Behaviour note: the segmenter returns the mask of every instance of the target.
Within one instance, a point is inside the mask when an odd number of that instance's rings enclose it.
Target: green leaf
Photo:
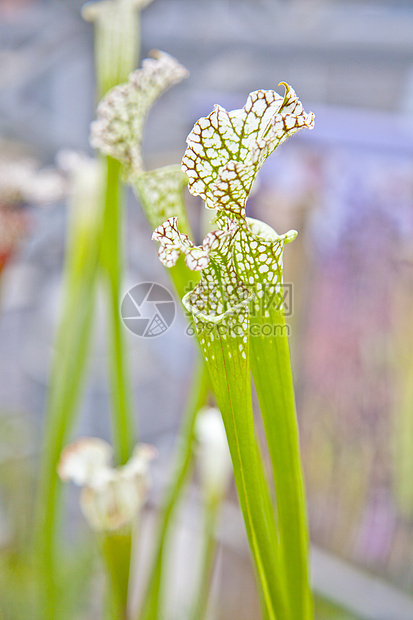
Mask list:
[[[312,617],[312,605],[308,573],[308,532],[304,486],[299,449],[299,442],[288,344],[283,311],[282,258],[284,245],[295,237],[294,231],[280,237],[268,226],[259,221],[247,218],[250,233],[237,237],[235,247],[236,258],[238,275],[254,287],[255,297],[251,304],[251,366],[262,415],[271,461],[276,494],[276,501],[282,560],[288,588],[291,618],[303,620]]]
[[[155,230],[153,238],[160,242],[159,258],[166,266],[173,267],[182,253],[188,268],[201,272],[201,281],[182,301],[194,317],[197,328],[203,334],[201,343],[227,431],[239,494],[252,550],[261,582],[267,617],[280,613],[283,619],[300,620],[312,617],[311,598],[308,583],[306,515],[288,350],[283,340],[279,350],[274,350],[274,342],[258,340],[252,345],[252,365],[260,399],[277,492],[277,524],[280,528],[273,536],[280,546],[274,554],[277,559],[278,579],[285,580],[286,590],[278,591],[271,564],[262,560],[265,544],[273,549],[271,540],[264,541],[262,525],[257,516],[253,519],[249,497],[253,487],[260,490],[259,500],[267,519],[273,519],[270,496],[253,431],[245,421],[252,417],[249,389],[248,345],[249,341],[249,313],[253,317],[251,327],[261,327],[264,320],[272,322],[271,309],[265,295],[277,298],[282,290],[282,255],[284,244],[296,238],[295,230],[280,236],[266,224],[246,217],[245,210],[247,198],[260,167],[274,149],[302,127],[313,128],[314,114],[306,114],[293,89],[284,83],[286,91],[283,98],[273,91],[257,91],[250,94],[244,108],[228,112],[218,105],[209,116],[198,121],[188,137],[182,167],[189,179],[189,192],[203,197],[207,208],[216,209],[218,230],[208,233],[201,246],[195,246],[186,234],[179,230],[177,217],[170,218]],[[246,441],[253,446],[256,479],[249,478],[239,448]],[[233,325],[234,317],[245,317],[241,322],[241,336],[228,332],[228,325]],[[200,326],[204,324],[209,326],[206,335]],[[241,339],[236,350],[234,336]],[[272,379],[273,373],[278,381],[274,388]]]
[[[248,307],[244,305],[218,325],[214,323],[207,323],[195,317],[195,322],[219,408],[222,414],[233,465],[236,484],[249,542],[261,588],[267,616],[270,620],[288,618],[283,577],[280,567],[280,549],[269,489],[255,433],[252,408],[249,361],[248,338]]]
[[[292,618],[303,619],[312,618],[313,613],[308,571],[309,551],[309,542],[306,509],[305,492],[299,448],[299,442],[288,343],[283,312],[272,305],[265,317],[262,313],[251,316],[252,335],[250,339],[251,353],[251,366],[263,420],[271,461],[276,493],[276,501],[282,560],[289,590],[289,601]]]
[[[279,558],[279,545],[269,489],[254,429],[251,394],[248,339],[250,290],[239,281],[228,256],[231,246],[230,230],[223,234],[209,233],[199,253],[183,235],[178,236],[174,221],[169,228],[164,225],[158,228],[155,234],[161,242],[161,253],[165,261],[172,260],[169,251],[173,251],[173,243],[179,243],[185,248],[187,264],[199,266],[208,258],[208,265],[201,273],[201,282],[183,298],[184,305],[193,315],[198,336],[224,423],[242,511],[250,544],[261,586],[268,618],[285,617],[286,605],[284,598],[283,573],[277,570]]]
[[[238,279],[230,258],[232,229],[208,234],[202,247],[196,248],[185,234],[180,233],[177,227],[177,218],[172,218],[154,231],[154,238],[161,242],[160,257],[166,265],[173,266],[178,259],[180,251],[184,251],[186,263],[193,268],[201,268],[201,282],[183,298],[184,305],[193,315],[198,336],[225,427],[233,465],[235,478],[249,541],[263,593],[268,618],[277,618],[277,612],[286,612],[281,571],[276,576],[276,566],[279,553],[277,535],[269,490],[255,435],[253,420],[248,352],[248,330],[250,291]]]

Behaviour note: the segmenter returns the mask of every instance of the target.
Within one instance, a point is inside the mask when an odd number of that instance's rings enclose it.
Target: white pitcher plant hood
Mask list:
[[[97,110],[97,119],[92,123],[90,141],[93,147],[123,163],[128,170],[137,173],[144,171],[141,152],[144,126],[148,112],[158,97],[168,88],[174,84],[179,82],[187,76],[187,70],[166,52],[156,51],[151,52],[152,57],[143,60],[142,67],[131,73],[127,83],[112,88],[99,104]]]
[[[80,500],[82,510],[91,527],[97,531],[113,531],[132,524],[145,502],[150,484],[149,471],[149,463],[156,455],[156,450],[153,446],[138,443],[129,461],[123,467],[113,468],[110,464],[113,453],[112,447],[104,440],[86,437],[80,438],[63,450],[58,467],[58,474],[63,481],[71,481],[82,488]]]
[[[152,57],[143,60],[142,67],[130,74],[128,82],[112,88],[100,103],[97,109],[97,117],[91,126],[90,144],[104,154],[110,156],[121,162],[123,175],[136,190],[149,220],[155,226],[171,215],[179,215],[183,221],[186,217],[183,208],[182,192],[188,181],[178,165],[173,165],[145,172],[142,155],[142,147],[143,133],[147,115],[154,102],[171,86],[178,83],[188,76],[188,72],[180,63],[167,53],[155,50],[151,53]]]
[[[246,216],[245,207],[253,183],[263,163],[276,147],[303,127],[313,129],[314,113],[306,114],[293,89],[285,83],[285,93],[283,97],[271,90],[259,90],[250,94],[244,108],[229,112],[217,105],[208,117],[199,119],[187,139],[187,147],[182,162],[182,169],[189,178],[189,190],[193,195],[202,197],[207,208],[217,210],[215,221],[219,228],[208,234],[201,246],[194,246],[187,236],[179,231],[177,218],[170,218],[155,230],[152,238],[160,242],[159,258],[167,267],[173,266],[181,254],[185,255],[186,264],[190,269],[201,272],[201,283],[183,299],[184,306],[199,320],[217,323],[237,311],[246,316],[245,307],[254,296],[258,301],[264,294],[265,287],[272,296],[281,290],[283,245],[294,239],[297,233],[292,230],[280,236],[270,226]]]

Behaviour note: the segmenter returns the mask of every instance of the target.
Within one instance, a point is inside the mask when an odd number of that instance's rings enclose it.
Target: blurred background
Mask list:
[[[299,133],[266,162],[248,206],[249,215],[263,219],[281,233],[295,227],[300,236],[285,252],[285,281],[293,285],[290,328],[296,391],[308,499],[316,592],[335,605],[320,603],[319,618],[370,618],[374,620],[413,619],[413,232],[413,5],[411,1],[249,0],[155,0],[142,13],[142,58],[153,48],[169,52],[190,70],[190,78],[164,95],[152,111],[144,138],[147,168],[180,161],[191,125],[218,103],[227,108],[241,108],[251,90],[276,88],[280,81],[291,83],[307,110],[316,113],[316,129]],[[50,170],[59,149],[76,149],[92,154],[88,141],[90,123],[94,116],[93,27],[80,18],[81,1],[0,0],[0,416],[0,547],[6,547],[16,526],[16,514],[30,529],[30,520],[21,509],[32,485],[27,473],[38,454],[55,328],[58,323],[66,224],[65,190]],[[162,338],[144,340],[127,333],[142,439],[158,446],[161,454],[155,476],[154,506],[166,473],[164,467],[181,417],[195,353],[192,340],[185,335],[185,319],[181,314]],[[214,618],[258,618],[251,571],[242,530],[230,501],[223,514],[214,595],[219,602]],[[95,323],[95,344],[76,434],[110,437],[105,342],[101,335],[103,319],[98,307]],[[123,290],[143,280],[169,284],[157,257],[148,226],[133,196],[129,196],[127,228],[127,272]],[[42,186],[17,199],[1,190],[12,175],[37,165],[45,170]],[[186,513],[182,515],[181,552],[183,565],[181,584],[190,570],[188,554],[197,531],[190,492]],[[76,503],[69,493],[69,529],[82,526]],[[195,218],[201,203],[187,198]]]

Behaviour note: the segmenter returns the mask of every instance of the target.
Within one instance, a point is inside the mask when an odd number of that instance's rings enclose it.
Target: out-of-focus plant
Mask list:
[[[190,395],[180,431],[172,474],[162,504],[158,520],[158,526],[155,540],[153,558],[148,572],[145,592],[136,617],[140,620],[155,620],[163,617],[164,609],[164,590],[165,580],[164,567],[171,527],[178,505],[193,465],[195,429],[195,425],[198,414],[206,402],[210,385],[208,374],[204,365],[198,364],[197,370],[193,377]]]
[[[35,159],[19,153],[19,148],[11,143],[1,142],[0,169],[0,275],[13,256],[30,227],[31,210],[27,207],[47,206],[65,197],[68,189],[66,179],[62,172],[53,168],[41,168]],[[33,576],[28,547],[31,537],[32,527],[27,525],[28,515],[32,509],[33,495],[31,491],[34,481],[30,465],[19,451],[19,445],[26,434],[20,428],[19,441],[13,440],[2,428],[2,439],[10,451],[13,461],[2,467],[9,472],[7,476],[20,490],[10,503],[9,510],[18,509],[16,503],[20,502],[20,514],[14,514],[9,527],[10,541],[2,560],[1,597],[8,611],[15,614],[14,618],[32,609]],[[15,595],[17,582],[19,588],[27,589],[27,596],[24,600]],[[7,487],[7,478],[2,482]],[[16,428],[19,420],[14,420]]]
[[[27,157],[6,157],[3,153],[0,157],[0,203],[7,205],[21,205],[25,204],[46,205],[65,197],[66,193],[67,185],[64,177],[59,170],[52,168],[45,168],[41,169],[38,163],[35,159]]]
[[[191,616],[192,620],[201,620],[205,617],[208,607],[210,585],[214,564],[216,541],[215,543],[216,530],[221,504],[227,491],[232,475],[232,465],[224,428],[219,410],[215,408],[204,408],[199,413],[196,421],[195,432],[197,443],[196,452],[198,469],[204,509],[204,521],[202,541],[202,551],[199,584],[197,589],[195,602]]]
[[[61,165],[68,170],[69,179],[68,224],[68,236],[65,267],[62,312],[56,338],[50,378],[45,420],[44,443],[37,496],[37,506],[35,540],[35,549],[38,562],[41,612],[45,618],[57,616],[61,591],[63,587],[56,551],[57,517],[59,513],[60,487],[56,470],[62,449],[73,424],[85,375],[87,356],[92,333],[92,321],[97,280],[100,243],[102,188],[104,176],[104,171],[100,162],[80,156],[66,154],[61,157]]]
[[[186,234],[178,230],[178,217],[170,218],[155,230],[153,238],[160,242],[159,257],[165,266],[173,267],[182,253],[189,269],[201,272],[201,282],[183,298],[184,305],[192,315],[225,426],[242,510],[261,589],[265,618],[305,619],[312,617],[312,604],[308,578],[308,532],[289,353],[283,310],[282,261],[283,246],[296,236],[295,230],[280,236],[266,224],[245,216],[245,205],[254,180],[262,164],[276,147],[302,127],[313,128],[313,115],[305,113],[293,90],[286,84],[284,98],[273,91],[258,91],[251,93],[243,109],[229,112],[217,105],[208,117],[198,120],[188,138],[182,167],[188,176],[190,193],[203,197],[207,208],[215,209],[218,229],[207,234],[201,246],[194,246]],[[254,428],[251,397],[250,368],[253,374],[261,409],[273,473],[276,495],[276,508],[273,502]]]
[[[105,157],[106,173],[103,219],[101,235],[100,264],[107,291],[109,327],[108,333],[111,350],[110,363],[110,371],[114,444],[117,458],[120,463],[125,463],[130,455],[134,440],[134,422],[132,412],[132,395],[127,357],[119,314],[119,308],[123,269],[123,256],[121,240],[124,202],[120,178],[120,166],[118,161],[109,155]],[[102,99],[110,89],[126,81],[139,61],[140,39],[140,12],[151,0],[100,0],[86,3],[81,11],[85,20],[93,22],[95,35],[95,68],[98,100]]]
[[[51,203],[64,197],[66,193],[66,184],[63,175],[54,169],[40,169],[36,160],[28,157],[7,156],[3,152],[0,156],[0,274],[13,255],[21,240],[25,236],[28,226],[28,218],[24,207],[28,204],[42,206]],[[7,144],[0,143],[0,150],[4,152],[7,148]]]
[[[20,241],[24,236],[27,229],[27,219],[25,214],[18,210],[2,205],[0,207],[0,274],[11,259]]]
[[[189,233],[190,229],[184,201],[184,189],[188,180],[178,164],[147,171],[144,166],[142,154],[142,139],[147,114],[156,100],[167,88],[187,77],[187,70],[168,54],[155,50],[152,58],[144,59],[141,68],[131,74],[127,82],[110,90],[100,103],[97,110],[97,118],[91,129],[91,144],[105,155],[117,160],[121,164],[122,177],[132,186],[152,229],[162,223],[166,217],[178,214],[184,230]],[[181,431],[173,474],[160,513],[154,555],[139,616],[146,620],[161,617],[163,605],[163,570],[165,553],[171,522],[189,474],[192,458],[193,430],[197,412],[205,403],[208,390],[207,372],[200,367],[194,374],[191,392]],[[179,261],[170,272],[171,277],[178,294],[182,297],[187,289],[190,277],[183,261]]]
[[[198,468],[201,492],[208,509],[215,510],[215,507],[221,503],[227,491],[232,474],[232,468],[231,461],[225,434],[225,430],[219,410],[212,407],[201,409],[198,415],[195,427],[195,433],[197,442],[196,447],[197,464]]]
[[[74,175],[72,203],[64,287],[65,293],[62,316],[58,331],[49,391],[39,489],[36,525],[35,546],[40,574],[41,610],[45,617],[55,618],[58,613],[62,585],[59,581],[59,564],[56,560],[55,539],[59,509],[59,484],[56,468],[60,455],[73,423],[83,382],[92,326],[92,317],[97,279],[100,272],[103,276],[108,294],[108,333],[111,350],[110,367],[114,444],[117,461],[122,465],[130,457],[134,443],[134,427],[128,369],[119,313],[120,291],[123,270],[121,248],[122,200],[118,162],[109,157],[78,168]],[[99,99],[113,86],[125,80],[134,68],[138,58],[139,28],[139,10],[148,3],[129,0],[90,2],[84,8],[84,17],[95,23],[97,92]]]
[[[114,86],[127,80],[130,72],[134,70],[139,61],[140,39],[140,12],[153,0],[97,0],[86,3],[82,9],[82,16],[86,21],[93,22],[95,31],[95,55],[96,75],[98,99]]]
[[[121,467],[115,468],[111,467],[112,448],[107,442],[96,438],[81,438],[64,449],[58,468],[59,475],[63,481],[71,481],[82,488],[80,500],[82,510],[91,527],[98,536],[109,579],[107,617],[123,619],[127,617],[128,597],[132,547],[130,541],[134,534],[141,509],[145,503],[150,482],[148,472],[149,462],[156,456],[156,451],[152,446],[141,444],[137,446],[128,462]]]
[[[187,180],[179,165],[172,165],[152,170],[146,171],[143,163],[142,150],[143,132],[147,114],[157,98],[171,86],[183,80],[187,75],[187,70],[171,56],[163,52],[155,51],[152,58],[148,58],[143,61],[142,68],[130,74],[128,82],[112,89],[102,100],[97,109],[97,118],[91,128],[91,145],[107,156],[115,159],[120,163],[123,177],[133,188],[137,196],[152,229],[158,226],[168,217],[178,214],[185,232],[190,232],[183,194]],[[188,281],[187,271],[181,261],[171,272],[171,276],[181,297]]]

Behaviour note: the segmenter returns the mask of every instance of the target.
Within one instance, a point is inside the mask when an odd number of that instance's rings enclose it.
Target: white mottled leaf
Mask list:
[[[189,269],[193,271],[199,271],[203,270],[208,266],[211,252],[222,252],[225,246],[225,242],[229,239],[232,233],[232,228],[209,232],[205,238],[202,246],[195,246],[186,234],[180,232],[178,228],[178,217],[172,217],[156,228],[152,236],[153,240],[159,241],[160,245],[159,253],[159,257],[162,263],[167,267],[171,267],[175,265],[180,255],[184,254],[186,263]]]
[[[182,162],[182,169],[188,175],[190,192],[203,198],[208,208],[219,209],[235,213],[242,211],[254,180],[262,164],[275,148],[302,127],[313,128],[314,117],[312,113],[306,114],[293,89],[285,83],[286,91],[284,97],[271,90],[259,90],[250,94],[244,108],[228,112],[217,104],[210,115],[197,121],[187,140],[187,147]]]
[[[163,52],[155,51],[152,58],[145,59],[142,64],[142,68],[131,73],[127,83],[112,88],[102,100],[97,109],[97,119],[92,123],[90,141],[92,146],[105,154],[119,160],[126,168],[126,174],[143,172],[141,149],[144,125],[148,111],[158,97],[168,88],[172,85],[179,82],[187,76],[187,70],[171,56]]]

